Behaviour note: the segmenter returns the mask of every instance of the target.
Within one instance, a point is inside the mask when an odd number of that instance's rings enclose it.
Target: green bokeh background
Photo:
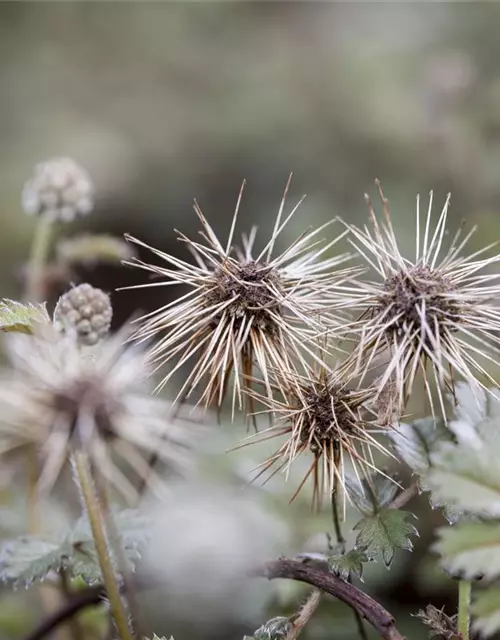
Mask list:
[[[394,224],[405,251],[413,249],[415,195],[434,189],[437,205],[452,191],[451,230],[465,217],[469,225],[479,224],[470,249],[500,237],[500,3],[409,2],[323,3],[308,2],[52,3],[37,2],[0,4],[0,283],[2,297],[20,297],[20,276],[35,224],[20,208],[20,191],[35,162],[57,155],[70,155],[87,168],[96,183],[97,203],[95,213],[60,232],[67,235],[79,230],[133,234],[159,248],[178,253],[173,227],[193,235],[197,229],[191,201],[195,196],[216,230],[225,237],[242,179],[248,180],[239,223],[241,230],[257,223],[264,238],[273,221],[288,174],[294,172],[290,200],[309,194],[281,242],[289,241],[309,225],[318,225],[337,215],[361,224],[366,218],[364,192],[375,193],[373,178],[379,178],[390,201]],[[424,629],[408,615],[431,601],[453,613],[456,585],[438,570],[428,548],[441,515],[429,514],[424,497],[414,503],[421,535],[414,554],[399,553],[390,572],[381,566],[368,567],[365,587],[395,614],[402,631],[413,639],[426,637]],[[329,526],[328,516],[311,518],[306,498],[288,509],[285,500],[291,489],[279,485],[261,498],[290,522],[297,552],[311,535]],[[176,639],[237,639],[263,623],[267,614],[252,617],[232,615],[217,632],[185,631],[181,620],[173,627],[161,614],[161,602],[150,615],[158,634],[177,632]],[[304,640],[356,637],[349,610],[328,600],[303,634]],[[0,639],[19,638],[37,618],[24,594],[0,595]],[[113,293],[116,325],[138,310],[152,309],[168,300],[169,289]],[[109,290],[143,281],[143,274],[120,267],[83,270],[79,277]],[[270,615],[292,611],[303,589],[284,585],[274,592]],[[228,463],[214,456],[213,464],[218,470]],[[245,467],[247,458],[235,456]]]

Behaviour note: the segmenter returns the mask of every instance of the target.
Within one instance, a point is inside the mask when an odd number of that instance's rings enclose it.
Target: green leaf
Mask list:
[[[472,614],[475,619],[472,627],[474,631],[479,633],[484,636],[490,636],[500,630],[500,587],[492,587],[479,594],[472,605]]]
[[[456,615],[450,617],[444,613],[443,609],[440,610],[432,605],[428,605],[425,610],[421,610],[412,617],[420,618],[419,619],[432,630],[428,633],[430,638],[443,638],[446,640],[453,640],[458,637],[457,622],[458,616]]]
[[[366,518],[357,523],[354,529],[359,531],[356,541],[356,548],[373,553],[381,553],[384,563],[389,566],[393,560],[395,549],[399,548],[412,551],[413,546],[410,539],[410,535],[418,535],[418,530],[406,520],[414,515],[408,512],[392,509],[385,509],[372,516]]]
[[[448,447],[442,447],[441,451],[433,455],[433,465],[426,479],[426,484],[432,491],[434,496],[440,503],[449,504],[460,510],[482,515],[500,516],[500,466],[498,462],[500,451],[494,447],[483,447],[476,449],[466,446],[457,445]]]
[[[346,491],[354,505],[365,515],[371,515],[376,513],[379,509],[388,507],[390,505],[400,489],[398,483],[393,479],[377,473],[372,475],[368,478],[363,478],[360,483],[359,479],[351,476],[346,476],[345,481]]]
[[[45,304],[23,304],[14,300],[4,299],[0,303],[0,330],[6,332],[17,332],[29,334],[33,332],[34,325],[38,323],[46,324],[50,323],[50,318],[46,310]]]
[[[441,554],[443,567],[452,574],[462,576],[466,579],[477,579],[478,575],[483,575],[488,578],[494,578],[500,576],[500,522],[464,522],[451,527],[443,527],[438,530],[439,539],[432,549]]]
[[[275,617],[267,622],[254,633],[254,640],[285,640],[292,627],[292,625],[289,618],[283,617]]]
[[[402,460],[418,475],[422,475],[426,473],[430,465],[430,455],[434,452],[442,441],[451,441],[451,435],[442,422],[435,423],[434,418],[425,418],[414,422],[410,424],[401,424],[395,429],[389,432],[397,453]]]
[[[71,548],[62,541],[52,540],[34,536],[25,536],[4,543],[0,556],[0,581],[10,583],[13,587],[23,586],[27,587],[37,580],[42,580],[49,572],[58,570],[67,563],[67,558],[71,553]]]
[[[346,553],[331,555],[328,559],[328,567],[330,571],[347,581],[352,573],[356,575],[363,581],[363,564],[370,561],[371,559],[365,551],[360,549],[353,549]]]
[[[64,566],[72,577],[80,577],[90,584],[100,581],[102,577],[88,520],[82,516],[75,524],[74,528],[67,534],[50,537],[25,536],[4,543],[0,555],[0,580],[12,584],[29,586],[33,581],[41,580],[51,571],[56,571]],[[129,564],[128,569],[133,571],[137,562],[140,558],[142,549],[148,538],[149,520],[140,515],[135,510],[127,509],[122,511],[114,511],[114,520],[119,533],[125,559]]]
[[[135,254],[133,247],[120,238],[115,237],[107,234],[83,234],[72,238],[59,241],[56,248],[56,253],[59,260],[67,263],[74,264],[115,263],[133,258]]]

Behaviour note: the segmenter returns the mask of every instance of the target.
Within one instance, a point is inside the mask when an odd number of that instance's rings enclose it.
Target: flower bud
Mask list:
[[[108,333],[112,317],[112,308],[109,296],[99,289],[93,287],[89,284],[84,283],[73,288],[60,297],[54,311],[54,323],[58,329],[63,331],[70,328],[76,331],[80,343],[89,346],[94,345]]]
[[[91,178],[83,168],[70,158],[55,158],[45,162],[37,164],[30,179],[25,183],[22,194],[22,205],[25,212],[32,215],[43,215],[55,220],[71,221],[76,217],[86,215],[92,211],[94,203],[94,188]]]

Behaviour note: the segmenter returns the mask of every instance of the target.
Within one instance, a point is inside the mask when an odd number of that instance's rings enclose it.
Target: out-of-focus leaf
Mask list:
[[[472,606],[472,614],[474,618],[472,629],[479,633],[487,638],[500,630],[500,587],[490,587],[485,591],[480,593],[476,598]]]
[[[331,555],[328,559],[328,566],[329,570],[345,580],[349,579],[351,573],[356,575],[363,581],[363,564],[370,561],[370,557],[364,550],[358,549],[353,549],[346,553]]]
[[[134,248],[122,239],[106,234],[83,234],[72,238],[60,240],[57,245],[56,250],[56,254],[59,260],[65,262],[72,264],[78,263],[82,264],[105,263],[118,263],[122,261],[131,259],[135,254]]]
[[[414,517],[412,513],[393,509],[385,509],[372,516],[367,517],[357,523],[354,529],[359,531],[356,541],[356,547],[371,554],[380,553],[386,566],[390,565],[393,559],[396,548],[411,550],[413,546],[409,536],[418,535],[417,529],[408,522],[408,518]]]
[[[52,571],[56,571],[66,564],[67,560],[71,554],[71,547],[62,540],[56,541],[34,536],[25,536],[6,542],[3,546],[0,556],[0,580],[15,587],[22,586],[27,587],[36,581],[41,580]]]
[[[500,454],[500,448],[491,447],[485,447],[478,450],[463,446],[457,445],[444,448],[433,456],[433,465],[426,479],[426,483],[432,491],[435,499],[442,503],[452,505],[458,509],[478,514],[488,514],[492,516],[500,516],[500,468],[498,461]]]
[[[263,625],[256,631],[254,633],[253,640],[275,640],[286,639],[286,638],[292,627],[292,625],[289,618],[283,617],[274,617]]]
[[[0,580],[15,586],[21,585],[28,586],[34,581],[41,580],[49,573],[64,567],[72,577],[80,577],[90,584],[100,581],[102,577],[88,520],[82,517],[75,524],[74,528],[67,534],[53,538],[32,536],[19,538],[5,542],[0,555]],[[120,539],[129,570],[133,571],[141,555],[141,550],[148,537],[149,521],[132,509],[127,509],[114,514],[115,523],[120,535]]]
[[[51,322],[50,318],[46,310],[45,304],[23,304],[14,300],[4,299],[0,303],[0,330],[6,332],[16,332],[30,334],[33,332],[34,325],[38,323],[47,324]]]
[[[389,506],[397,494],[401,490],[395,480],[377,473],[372,475],[368,479],[363,478],[361,482],[356,478],[350,476],[346,476],[345,483],[347,492],[354,505],[365,515],[371,515],[376,513],[379,509],[383,509]]]
[[[414,473],[421,475],[427,472],[430,464],[430,457],[433,452],[442,441],[451,441],[451,435],[442,422],[436,423],[433,418],[425,418],[414,422],[410,424],[402,424],[389,432],[397,453],[402,460],[412,469]]]
[[[460,575],[467,579],[472,579],[482,575],[488,578],[494,578],[500,576],[500,522],[467,522],[458,524],[452,527],[443,527],[438,530],[439,540],[432,548],[441,555],[443,565],[450,573]]]
[[[419,618],[424,624],[430,628],[429,637],[432,638],[442,638],[446,640],[452,640],[457,637],[458,633],[457,628],[457,615],[451,616],[446,615],[442,609],[440,610],[432,605],[428,605],[425,610],[420,610],[414,617]]]

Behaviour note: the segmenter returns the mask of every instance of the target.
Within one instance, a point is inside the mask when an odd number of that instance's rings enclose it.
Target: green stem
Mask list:
[[[40,302],[41,294],[40,285],[42,278],[43,270],[49,254],[51,238],[52,238],[53,221],[46,216],[41,216],[38,220],[31,248],[27,279],[27,298],[32,302]]]
[[[331,496],[332,516],[337,545],[341,546],[342,553],[345,553],[345,547],[346,541],[342,533],[337,502],[337,492],[335,487]],[[361,616],[358,611],[354,609],[354,616],[359,636],[360,636],[361,640],[368,640],[367,633]],[[349,575],[348,581],[350,584],[351,580]]]
[[[134,640],[129,627],[127,615],[122,600],[119,587],[114,573],[114,569],[109,555],[103,516],[96,494],[86,455],[78,450],[74,455],[75,468],[81,490],[83,500],[87,513],[102,574],[103,580],[113,617],[121,640]]]
[[[462,640],[469,640],[470,620],[471,589],[471,581],[465,580],[460,580],[459,585],[458,619],[458,630]]]

